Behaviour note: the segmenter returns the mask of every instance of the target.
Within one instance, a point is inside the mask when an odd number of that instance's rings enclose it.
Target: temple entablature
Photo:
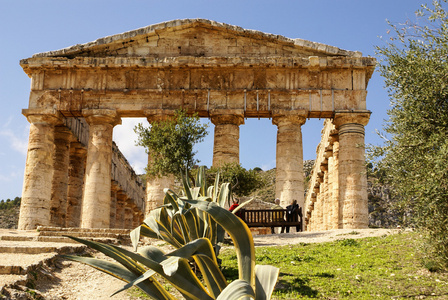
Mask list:
[[[143,117],[152,122],[170,118],[178,108],[211,120],[214,126],[213,166],[231,162],[239,163],[239,128],[246,118],[270,118],[277,129],[277,170],[276,195],[284,206],[295,200],[308,211],[308,207],[317,205],[323,192],[328,194],[327,178],[336,165],[343,176],[352,176],[362,169],[361,161],[363,148],[356,150],[355,145],[364,143],[364,129],[370,114],[366,105],[367,85],[377,61],[370,57],[363,57],[361,53],[300,39],[293,39],[202,19],[187,19],[161,23],[64,49],[37,54],[19,62],[32,81],[27,116],[31,124],[28,160],[43,166],[40,171],[26,162],[24,196],[23,208],[22,229],[32,228],[36,225],[49,225],[48,211],[59,202],[51,202],[52,195],[59,195],[71,181],[59,183],[57,194],[51,186],[55,170],[53,164],[55,156],[62,157],[66,166],[77,165],[81,155],[85,156],[86,171],[82,181],[82,227],[113,227],[123,223],[124,205],[127,195],[114,186],[114,176],[120,172],[111,167],[117,160],[113,158],[112,134],[114,127],[127,117]],[[305,201],[304,191],[302,127],[308,118],[322,118],[334,120],[333,132],[338,132],[339,150],[335,143],[326,145],[321,152],[323,159],[313,180],[312,194],[316,200]],[[348,178],[339,197],[347,197],[347,206],[364,211],[364,180],[351,182]],[[82,132],[83,143],[88,143],[85,154],[76,144],[67,150],[72,141],[65,139],[66,135],[63,126],[71,119],[84,119],[90,130]],[[172,177],[147,179],[146,212],[160,204],[163,188],[173,183]],[[346,226],[363,226],[364,212],[346,215],[342,222]],[[34,208],[43,207],[42,218],[25,222],[27,207]],[[81,175],[73,171],[77,186],[81,184]],[[49,150],[59,143],[59,150],[53,153]],[[38,188],[40,197],[32,196]],[[334,158],[338,150],[340,159]],[[37,187],[44,179],[47,183]]]

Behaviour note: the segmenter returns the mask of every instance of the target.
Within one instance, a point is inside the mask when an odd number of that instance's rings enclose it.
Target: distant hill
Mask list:
[[[17,197],[13,200],[9,199],[0,201],[0,228],[13,229],[17,229],[19,214],[21,198]]]

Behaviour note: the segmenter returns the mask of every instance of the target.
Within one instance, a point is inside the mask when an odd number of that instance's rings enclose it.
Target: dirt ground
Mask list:
[[[109,296],[124,285],[123,282],[99,271],[79,263],[65,260],[60,260],[46,280],[42,280],[36,285],[36,289],[41,292],[46,299],[67,299],[71,300],[80,299],[106,299],[119,300],[140,299],[131,296],[126,292],[120,293],[112,297]],[[321,232],[311,232],[280,234],[264,235],[254,236],[254,242],[256,246],[267,246],[284,245],[302,243],[314,243],[331,241],[350,238],[354,239],[367,237],[388,235],[396,233],[400,230],[380,229],[352,229],[350,230],[333,230]]]

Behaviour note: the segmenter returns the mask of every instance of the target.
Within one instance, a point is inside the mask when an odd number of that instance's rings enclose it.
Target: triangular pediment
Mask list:
[[[327,45],[300,39],[292,39],[277,35],[265,33],[259,31],[244,29],[240,27],[203,19],[185,19],[160,23],[124,33],[106,37],[84,44],[77,45],[59,50],[36,54],[32,57],[65,57],[69,58],[80,57],[144,57],[160,59],[167,57],[180,57],[184,56],[203,57],[282,57],[336,56],[351,57],[361,57],[361,52],[349,51]]]

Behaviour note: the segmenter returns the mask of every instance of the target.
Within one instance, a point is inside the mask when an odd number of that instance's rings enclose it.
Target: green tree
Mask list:
[[[410,218],[406,219],[406,224],[413,224],[428,234],[429,245],[441,262],[448,266],[448,96],[448,19],[445,7],[447,0],[433,2],[431,7],[424,5],[416,13],[418,20],[397,25],[391,24],[390,40],[383,46],[377,47],[377,53],[380,59],[379,70],[384,78],[391,100],[391,107],[388,112],[389,118],[384,127],[384,146],[371,148],[371,154],[377,159],[375,167],[385,172],[385,181],[392,186],[398,200],[396,204],[404,211],[410,212]]]
[[[213,183],[216,177],[216,175],[219,171],[220,180],[224,182],[229,182],[231,185],[232,191],[235,195],[240,196],[247,196],[255,190],[263,186],[264,182],[262,177],[258,171],[254,169],[245,170],[240,164],[234,163],[228,163],[218,167],[211,167],[209,171],[207,172],[208,176],[207,180],[209,184]]]
[[[184,110],[177,110],[172,118],[151,123],[150,127],[146,128],[140,123],[134,129],[138,136],[137,145],[145,147],[146,151],[152,158],[146,169],[148,176],[156,176],[172,174],[178,175],[179,171],[185,169],[190,169],[200,161],[194,158],[196,153],[192,150],[196,143],[201,142],[208,133],[206,124],[201,124],[198,115],[188,116]]]

